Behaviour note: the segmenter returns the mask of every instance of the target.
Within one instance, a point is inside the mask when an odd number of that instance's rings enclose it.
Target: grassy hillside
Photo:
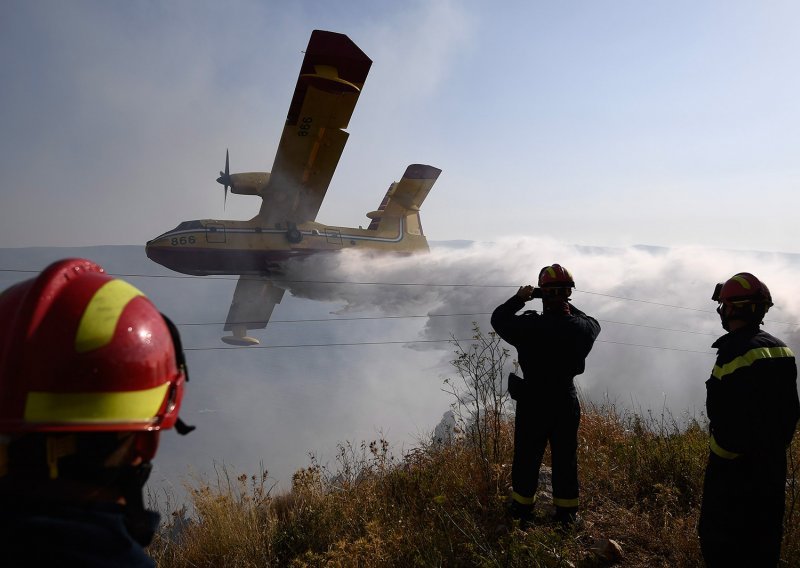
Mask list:
[[[671,417],[622,413],[610,405],[585,404],[579,437],[579,469],[584,526],[563,533],[547,520],[549,492],[545,482],[540,490],[536,525],[524,531],[505,517],[505,504],[509,490],[513,427],[500,378],[505,375],[508,354],[493,335],[484,336],[476,329],[476,343],[465,348],[457,345],[454,361],[455,377],[444,384],[454,396],[453,410],[458,422],[451,436],[419,442],[418,447],[401,456],[393,456],[386,440],[340,445],[336,465],[329,468],[314,462],[293,475],[291,491],[273,495],[266,475],[233,475],[223,470],[215,483],[197,484],[191,491],[195,512],[189,522],[180,511],[169,520],[148,551],[162,567],[238,566],[608,566],[592,549],[609,538],[620,544],[624,554],[620,566],[703,566],[695,530],[708,447],[705,426],[692,419],[679,423]],[[787,566],[800,566],[800,530],[796,498],[798,443],[794,443],[791,452],[783,558]]]

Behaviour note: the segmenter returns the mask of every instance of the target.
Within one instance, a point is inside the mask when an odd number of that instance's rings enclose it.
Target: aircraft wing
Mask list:
[[[348,137],[343,129],[347,127],[372,62],[345,34],[316,30],[312,34],[304,58],[268,183],[263,192],[263,202],[258,218],[267,226],[288,222],[301,223],[315,219]]]
[[[276,305],[279,304],[284,294],[285,290],[274,285],[269,279],[256,277],[242,276],[238,280],[234,295],[225,324],[224,329],[234,333],[230,336],[226,336],[221,339],[227,343],[235,345],[251,345],[259,343],[256,339],[247,336],[247,330],[265,328]]]

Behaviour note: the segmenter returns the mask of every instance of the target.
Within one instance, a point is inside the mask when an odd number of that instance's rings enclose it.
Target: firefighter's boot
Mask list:
[[[556,507],[556,512],[553,518],[555,522],[559,524],[562,529],[571,530],[580,529],[583,525],[583,521],[580,515],[579,515],[577,507]]]
[[[513,499],[510,499],[507,508],[508,515],[511,519],[519,521],[520,528],[524,530],[528,527],[533,524],[533,504],[523,504]]]

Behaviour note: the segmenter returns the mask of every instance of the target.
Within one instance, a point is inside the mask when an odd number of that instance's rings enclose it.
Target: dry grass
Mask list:
[[[589,551],[595,538],[614,538],[624,547],[624,566],[702,566],[695,530],[707,451],[707,436],[702,426],[692,419],[684,426],[669,418],[619,413],[612,406],[585,405],[580,432],[579,466],[585,527],[564,535],[545,523],[523,532],[507,521],[504,515],[510,472],[512,425],[504,420],[499,445],[505,453],[497,463],[480,463],[482,453],[463,437],[446,443],[425,443],[397,459],[391,455],[387,441],[340,446],[337,466],[332,471],[314,462],[294,475],[291,491],[273,496],[262,476],[232,478],[223,471],[215,483],[201,483],[192,489],[194,520],[177,527],[183,516],[178,514],[166,525],[149,550],[161,567],[236,566],[603,566]],[[787,566],[800,566],[800,534],[794,488],[800,456],[793,444],[787,496],[787,527],[783,557]]]
[[[708,435],[696,421],[690,420],[682,427],[671,418],[615,413],[613,407],[595,408],[584,416],[580,433],[580,463],[585,516],[593,531],[619,541],[625,550],[631,566],[703,566],[695,531],[702,488],[702,479],[708,452]]]

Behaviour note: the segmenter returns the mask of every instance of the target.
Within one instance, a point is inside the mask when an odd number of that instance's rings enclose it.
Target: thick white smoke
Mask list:
[[[570,269],[577,283],[573,303],[600,320],[603,330],[577,383],[588,400],[608,399],[623,407],[659,413],[664,405],[679,419],[686,411],[698,417],[704,409],[705,381],[715,360],[710,344],[723,333],[710,296],[716,283],[740,271],[751,271],[769,284],[775,303],[764,327],[800,353],[800,336],[794,323],[800,321],[800,301],[793,294],[800,271],[800,256],[724,251],[699,248],[607,248],[575,246],[544,238],[509,238],[490,243],[434,244],[430,253],[405,257],[371,257],[349,254],[320,257],[292,266],[284,279],[313,281],[317,284],[285,283],[295,295],[286,294],[266,330],[254,330],[263,348],[227,349],[219,340],[236,279],[128,277],[181,327],[191,375],[181,411],[182,418],[199,428],[186,438],[168,432],[163,438],[150,488],[155,491],[168,490],[181,499],[181,480],[193,471],[214,477],[213,463],[226,463],[233,472],[255,473],[261,465],[286,488],[294,470],[307,465],[310,451],[324,462],[335,460],[336,442],[370,440],[383,434],[396,451],[432,431],[453,400],[441,390],[443,377],[451,376],[452,344],[403,342],[471,337],[473,320],[489,332],[489,313],[524,284],[534,283],[540,267],[557,261]],[[148,261],[141,247],[98,247],[83,249],[0,249],[3,268],[40,269],[54,259],[76,255],[91,258],[113,273],[176,276]],[[33,274],[3,272],[3,287]],[[318,320],[341,318],[377,317],[336,322]],[[391,285],[365,285],[352,282],[380,282]],[[312,344],[320,347],[275,347]],[[538,299],[527,306],[538,310]],[[411,315],[421,318],[384,318]]]
[[[792,293],[800,272],[800,263],[796,255],[716,250],[698,247],[665,248],[647,247],[609,248],[568,245],[548,238],[519,237],[458,247],[434,246],[430,254],[399,257],[340,254],[312,263],[297,263],[287,273],[287,284],[296,295],[342,303],[340,314],[374,311],[393,316],[427,314],[428,318],[419,333],[419,339],[470,338],[473,320],[485,331],[491,331],[487,314],[513,294],[519,285],[534,284],[541,266],[557,262],[569,268],[577,282],[573,303],[600,321],[603,329],[579,384],[588,398],[598,401],[608,400],[635,410],[661,410],[664,406],[677,416],[686,412],[699,417],[704,405],[704,384],[715,359],[710,345],[723,332],[710,297],[715,284],[740,271],[752,272],[768,284],[776,306],[768,314],[765,329],[791,344],[799,345],[796,321],[800,323],[800,300]],[[409,344],[416,349],[443,349],[445,361],[452,350],[446,343]],[[297,284],[297,280],[327,280],[328,284]],[[539,310],[540,304],[535,299],[526,308]]]

